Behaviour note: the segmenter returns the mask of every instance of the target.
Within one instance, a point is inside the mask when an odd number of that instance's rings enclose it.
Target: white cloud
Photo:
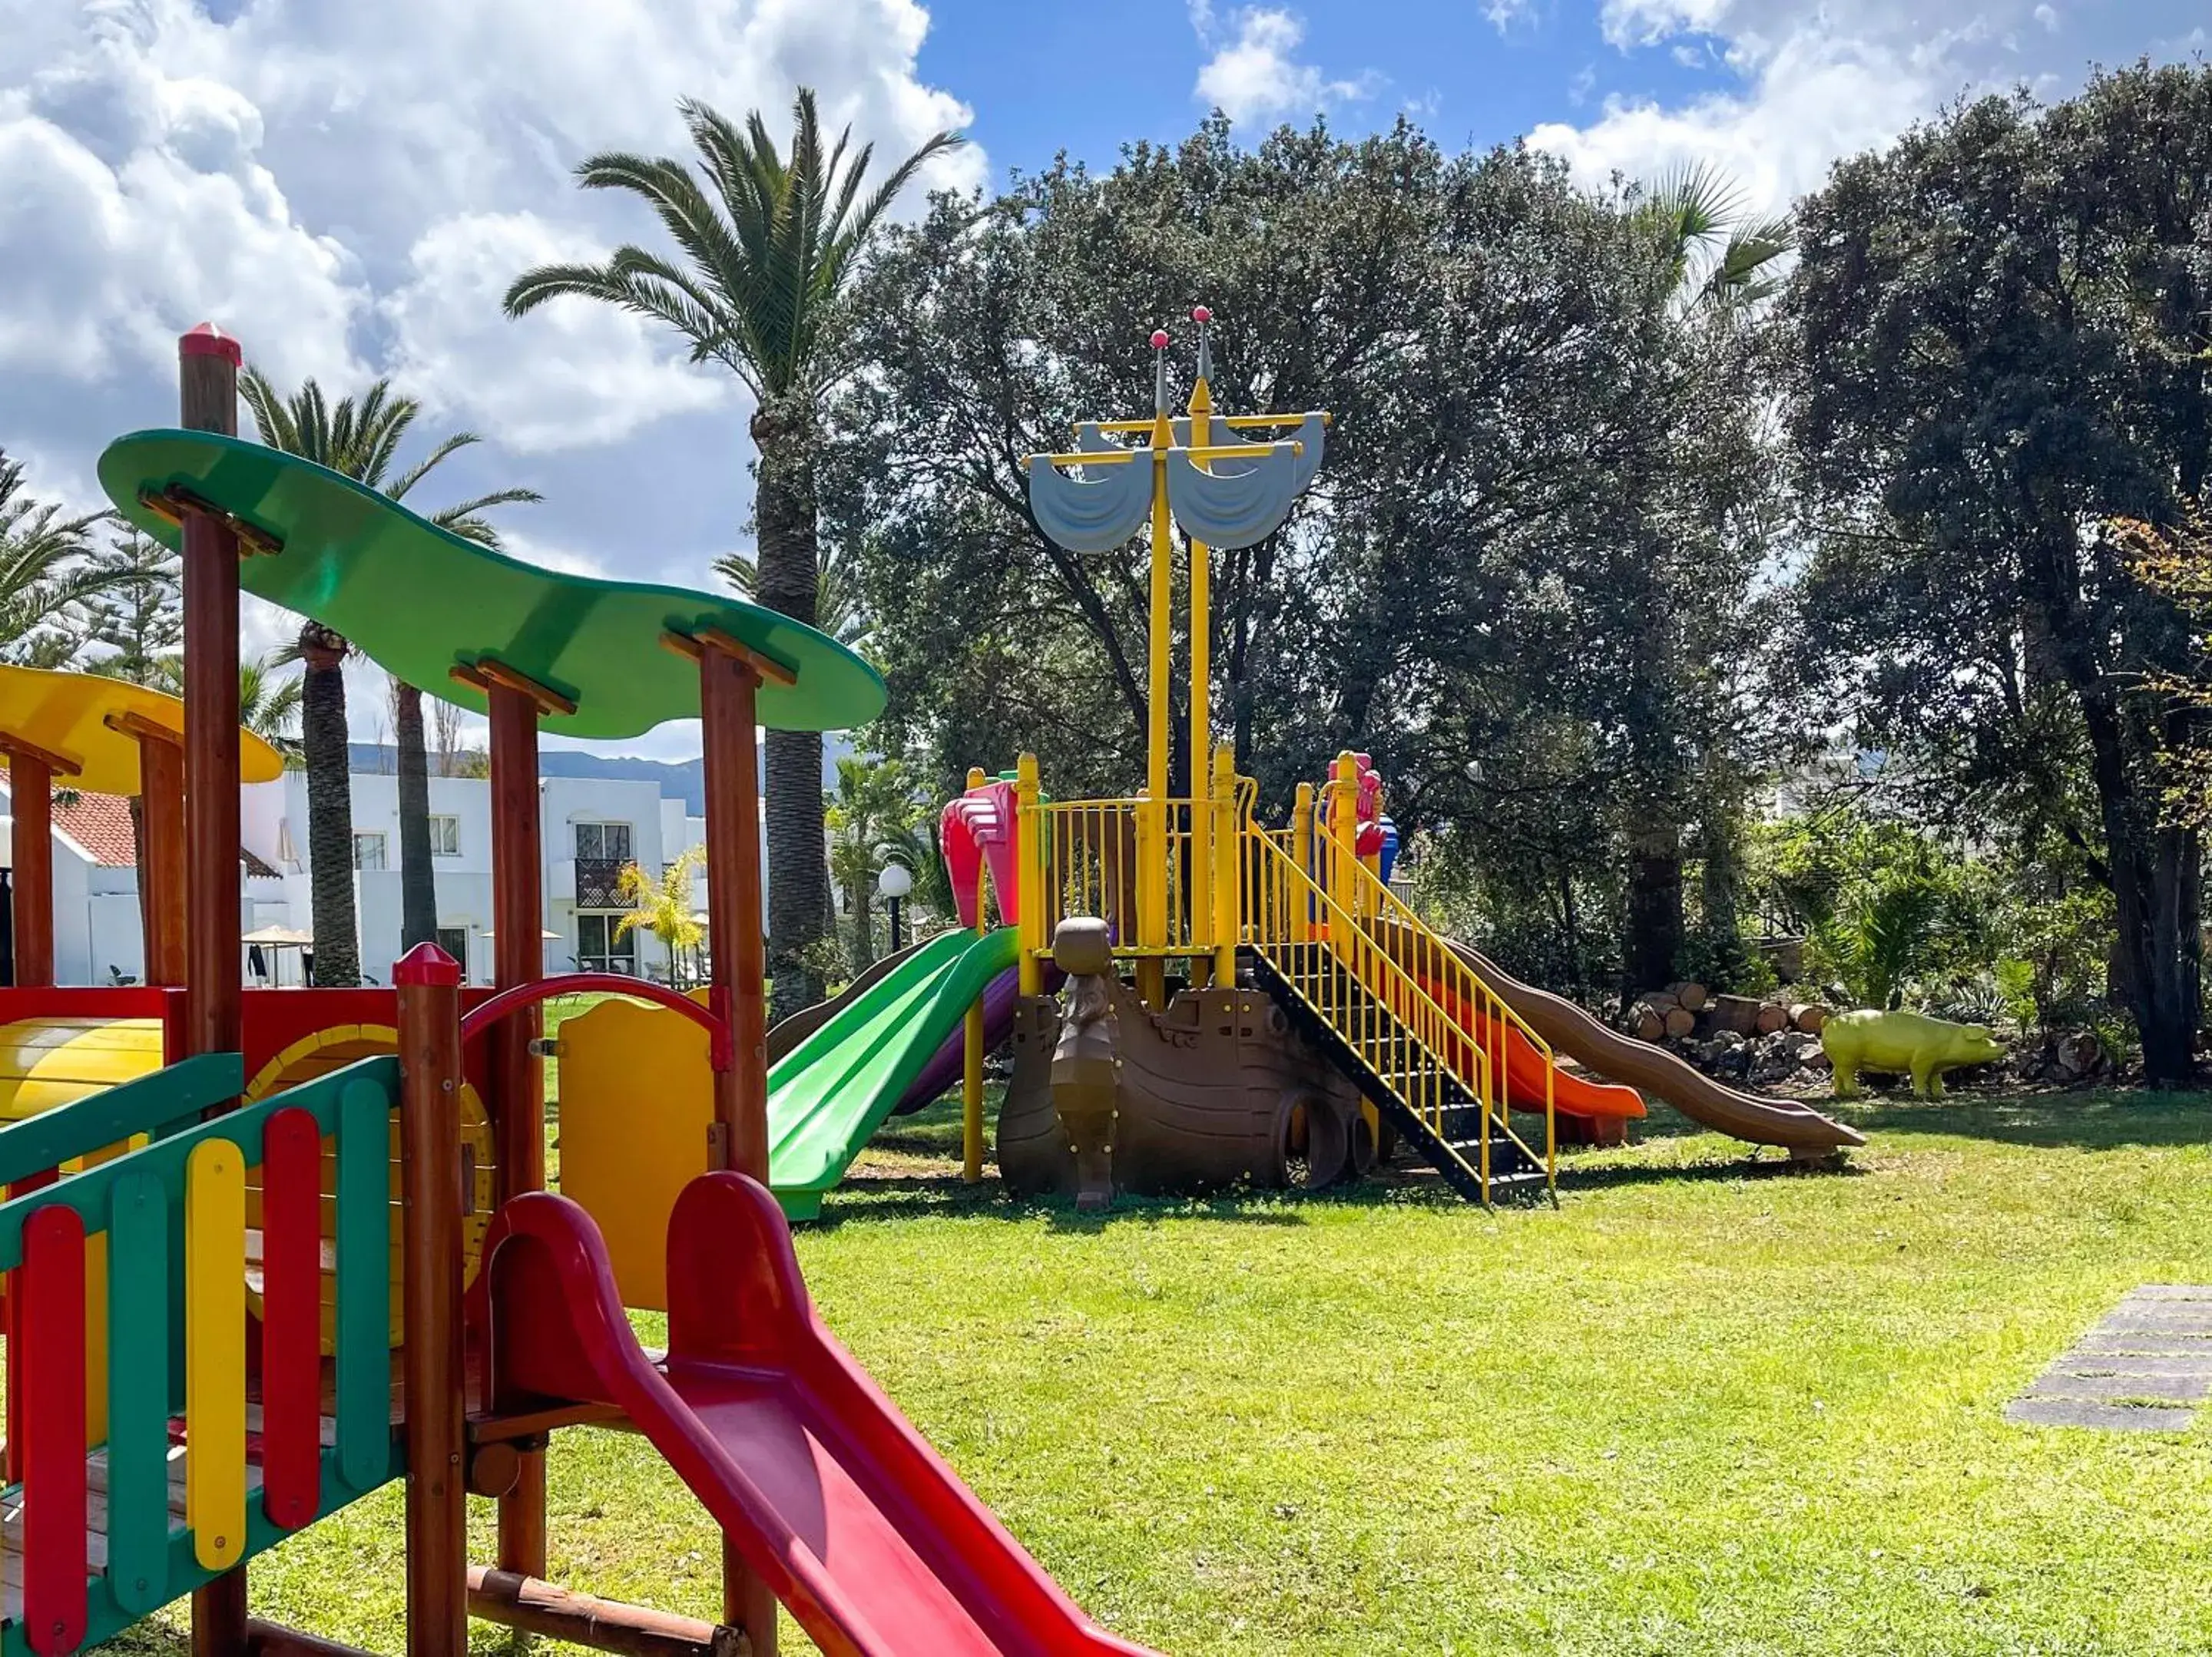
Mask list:
[[[1648,179],[1682,161],[1708,161],[1731,174],[1759,208],[1778,209],[1820,184],[1835,159],[1887,141],[1958,97],[2024,84],[2055,96],[2078,82],[2087,61],[2126,62],[2159,37],[2160,21],[2189,15],[2198,0],[2119,0],[2071,20],[2065,45],[2053,41],[2060,15],[2049,0],[1963,0],[1935,14],[1912,0],[1856,0],[1847,7],[1826,0],[1602,0],[1599,15],[1605,38],[1626,56],[1663,47],[1682,60],[1720,68],[1729,82],[1679,101],[1617,97],[1607,100],[1595,121],[1545,123],[1530,133],[1531,143],[1565,156],[1584,179],[1601,184],[1613,173]],[[2186,52],[2154,45],[2154,56],[2179,58]]]
[[[1516,24],[1536,21],[1536,0],[1482,0],[1480,14],[1503,35]]]
[[[410,280],[384,299],[380,308],[392,329],[391,368],[436,411],[454,413],[478,429],[499,433],[507,446],[526,452],[604,444],[623,437],[657,418],[723,408],[740,390],[727,370],[690,367],[667,331],[639,317],[585,300],[556,300],[521,320],[509,321],[501,307],[504,293],[516,274],[544,262],[591,259],[604,252],[587,234],[525,214],[460,214],[430,227],[409,251]]]
[[[1334,105],[1370,98],[1381,88],[1382,78],[1371,70],[1352,79],[1329,79],[1316,64],[1298,61],[1296,54],[1304,38],[1304,21],[1286,9],[1261,6],[1243,8],[1232,15],[1233,33],[1222,34],[1208,0],[1194,0],[1190,13],[1201,40],[1213,54],[1200,68],[1194,90],[1202,100],[1222,109],[1233,121],[1244,122],[1310,116]]]

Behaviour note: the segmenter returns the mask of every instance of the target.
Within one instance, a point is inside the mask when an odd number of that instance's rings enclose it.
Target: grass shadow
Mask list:
[[[1849,1108],[1848,1120],[1872,1137],[1877,1135],[1936,1135],[1966,1138],[2024,1147],[2096,1150],[2180,1147],[2212,1142],[2212,1095],[2133,1089],[2098,1089],[2034,1093],[1954,1094],[1932,1102],[1911,1097],[1868,1098]]]

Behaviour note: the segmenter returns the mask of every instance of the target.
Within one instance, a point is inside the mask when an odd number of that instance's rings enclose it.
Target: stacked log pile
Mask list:
[[[1800,1080],[1800,1071],[1824,1070],[1826,1062],[1819,1035],[1831,1009],[1821,1004],[1711,992],[1704,984],[1687,980],[1633,997],[1622,1014],[1622,1029],[1644,1041],[1668,1044],[1701,1068],[1737,1079],[1761,1082]]]

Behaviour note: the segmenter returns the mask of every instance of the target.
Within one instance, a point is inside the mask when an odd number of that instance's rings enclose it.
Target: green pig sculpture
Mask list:
[[[1861,1069],[1911,1075],[1915,1094],[1925,1099],[1942,1096],[1943,1071],[2002,1058],[2005,1050],[1983,1025],[1964,1025],[1901,1011],[1861,1010],[1830,1016],[1821,1029],[1821,1044],[1833,1066],[1834,1094],[1841,1098],[1857,1095],[1857,1073]]]

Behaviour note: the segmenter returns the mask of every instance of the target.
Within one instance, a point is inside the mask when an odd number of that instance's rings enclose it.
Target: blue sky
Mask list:
[[[173,336],[204,317],[222,322],[281,381],[313,373],[335,389],[388,373],[427,403],[437,428],[471,427],[491,440],[452,467],[453,489],[524,482],[548,498],[504,519],[518,554],[556,567],[702,584],[716,555],[746,544],[746,399],[728,379],[693,368],[644,324],[576,304],[507,323],[497,299],[517,270],[551,258],[588,257],[649,228],[626,203],[575,191],[567,170],[594,148],[678,149],[677,97],[781,112],[799,82],[887,151],[950,125],[974,138],[933,180],[966,188],[1046,165],[1059,149],[1103,167],[1133,139],[1176,140],[1218,103],[1245,137],[1322,112],[1343,131],[1371,130],[1408,112],[1451,148],[1529,137],[1594,182],[1702,160],[1725,169],[1761,205],[1784,207],[1841,155],[1884,141],[1962,93],[2018,83],[2063,96],[2094,62],[2187,58],[2209,46],[2202,0],[1401,0],[1398,3],[940,0],[0,0],[0,447],[26,462],[40,490],[92,505],[94,461],[110,436],[173,417]],[[677,725],[620,748],[669,758],[696,752],[696,732]],[[354,694],[356,735],[374,736],[380,697],[366,676]],[[249,617],[249,641],[272,644],[284,626],[273,612]]]

